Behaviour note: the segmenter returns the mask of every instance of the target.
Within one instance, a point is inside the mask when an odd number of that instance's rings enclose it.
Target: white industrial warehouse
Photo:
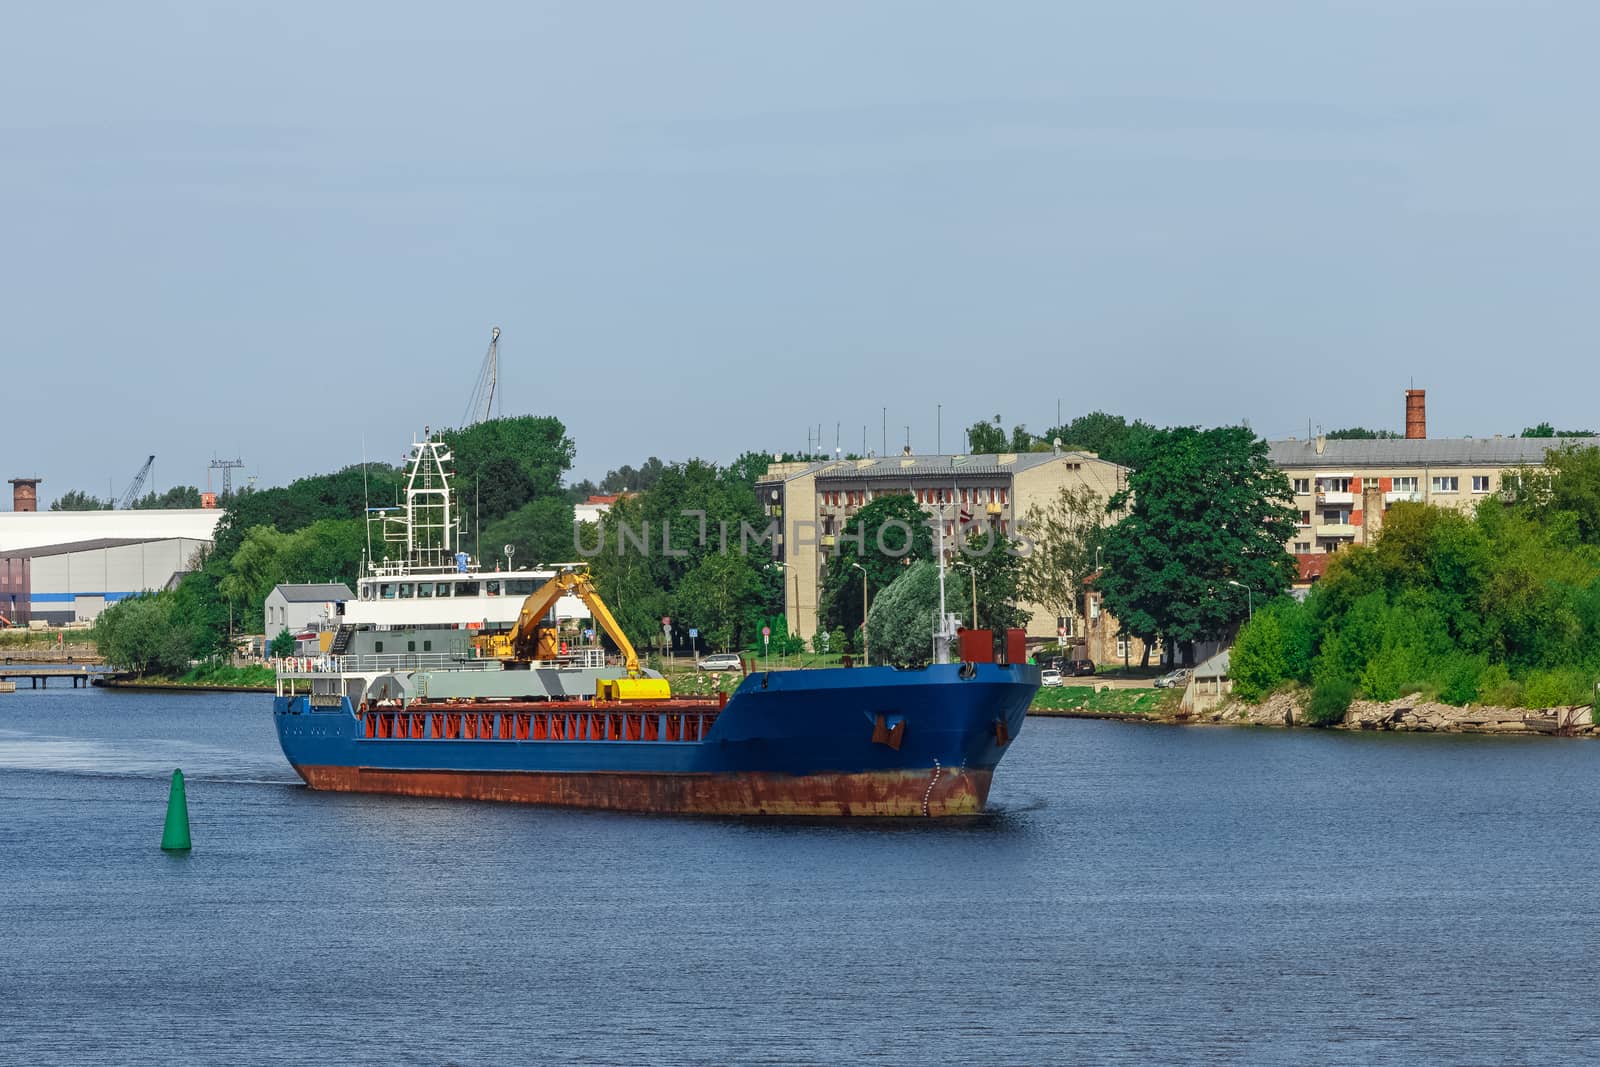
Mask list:
[[[83,511],[35,511],[37,479],[13,479],[13,510],[0,513],[0,615],[7,625],[90,623],[106,605],[138,593],[166,588],[197,565],[197,560],[211,545],[223,512],[215,508],[171,510],[147,509]]]

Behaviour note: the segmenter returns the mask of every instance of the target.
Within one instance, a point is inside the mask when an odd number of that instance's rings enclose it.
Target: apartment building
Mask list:
[[[988,522],[1001,534],[1013,533],[1030,508],[1054,501],[1061,489],[1088,485],[1105,498],[1123,487],[1126,469],[1089,453],[1063,451],[990,455],[906,455],[855,460],[774,463],[755,485],[769,515],[780,519],[779,557],[785,572],[785,609],[789,631],[809,637],[816,631],[823,564],[837,536],[858,510],[880,495],[911,495],[932,518],[941,516],[944,533],[953,541],[962,522]],[[1032,639],[1056,638],[1058,619],[1037,610],[1027,631]]]
[[[1413,501],[1467,510],[1500,489],[1504,470],[1542,464],[1548,451],[1574,441],[1595,442],[1591,439],[1494,437],[1449,439],[1427,439],[1424,390],[1407,390],[1407,437],[1369,440],[1291,439],[1268,442],[1271,462],[1288,476],[1294,495],[1296,530],[1287,548],[1301,560],[1302,577],[1308,581],[1321,573],[1320,561],[1309,560],[1353,543],[1366,543],[1377,535],[1385,511],[1397,501]]]

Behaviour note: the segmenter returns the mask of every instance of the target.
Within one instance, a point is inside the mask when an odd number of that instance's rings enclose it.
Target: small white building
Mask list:
[[[269,641],[286,628],[292,633],[316,627],[322,618],[336,616],[336,604],[355,598],[352,592],[344,583],[320,583],[316,584],[281,584],[276,586],[265,600],[264,623],[263,633]]]

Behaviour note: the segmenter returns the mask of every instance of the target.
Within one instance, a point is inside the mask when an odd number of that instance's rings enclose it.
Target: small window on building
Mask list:
[[[1311,551],[1311,542],[1300,541],[1295,543],[1294,550],[1296,553],[1305,554]]]
[[[384,645],[382,641],[376,641],[374,644],[374,649],[376,653],[382,653],[384,650]]]
[[[1363,479],[1363,487],[1365,491],[1377,491],[1380,487],[1380,479],[1376,477],[1367,477]]]
[[[1298,525],[1303,527],[1307,527],[1311,525],[1311,511],[1307,510],[1303,510],[1298,514],[1300,515]]]
[[[431,652],[431,640],[424,640],[423,645],[423,652]]]
[[[1414,493],[1418,491],[1418,478],[1415,476],[1405,476],[1403,477],[1397,477],[1392,480],[1393,492],[1405,492]]]
[[[1311,493],[1310,478],[1295,478],[1293,481],[1293,490],[1295,494],[1307,494]]]
[[[1472,491],[1475,493],[1486,493],[1490,491],[1490,477],[1486,475],[1484,476],[1472,476]]]
[[[1455,476],[1435,476],[1432,480],[1432,490],[1436,493],[1455,493],[1459,491],[1459,478]]]
[[[1126,659],[1129,655],[1129,649],[1127,639],[1124,637],[1118,639],[1116,643],[1116,653],[1117,657]]]

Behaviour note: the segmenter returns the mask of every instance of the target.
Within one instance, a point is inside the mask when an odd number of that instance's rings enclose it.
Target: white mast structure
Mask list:
[[[500,327],[492,327],[491,339],[463,420],[462,426],[469,426],[496,417],[496,409],[498,377],[498,340],[501,334]]]

